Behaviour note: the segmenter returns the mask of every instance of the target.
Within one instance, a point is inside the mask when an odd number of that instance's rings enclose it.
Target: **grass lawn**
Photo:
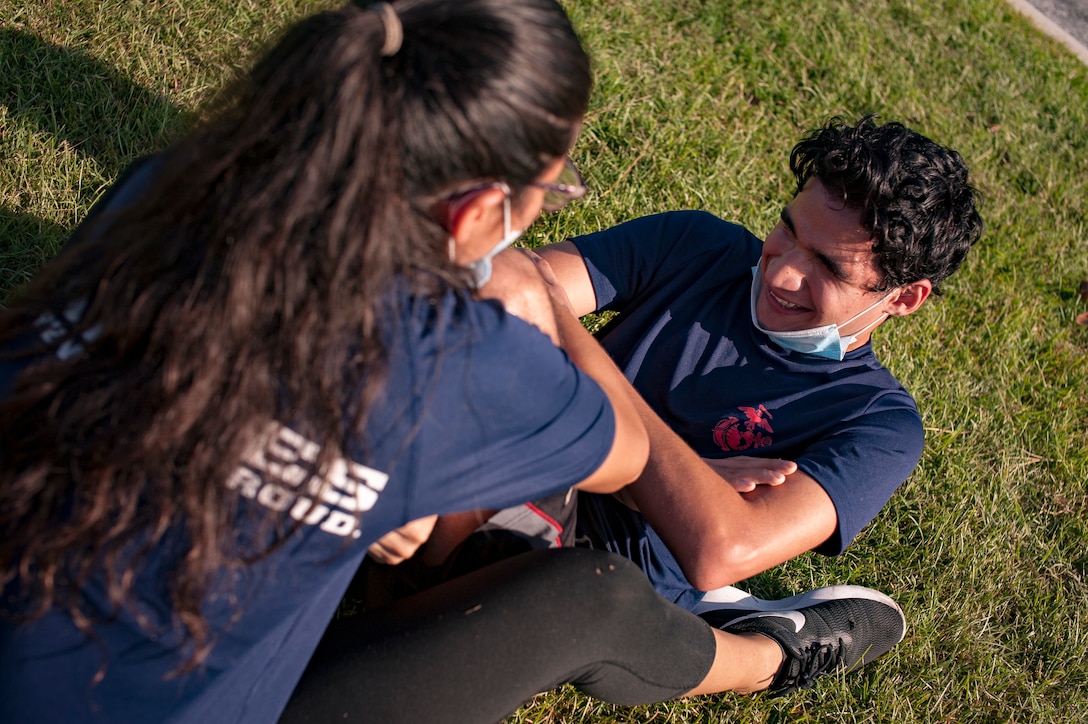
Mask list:
[[[516,722],[1088,722],[1088,329],[1074,322],[1088,307],[1077,291],[1088,272],[1088,69],[999,0],[858,0],[848,3],[825,0],[568,0],[567,6],[595,60],[596,86],[583,134],[572,153],[593,188],[592,196],[532,228],[526,241],[533,245],[669,208],[702,208],[766,234],[792,191],[786,160],[793,142],[833,114],[853,118],[870,111],[905,123],[963,153],[985,198],[986,234],[963,269],[945,284],[945,295],[908,319],[886,324],[874,339],[881,359],[917,397],[927,428],[927,447],[918,470],[846,554],[834,560],[808,555],[747,582],[756,594],[775,597],[834,582],[875,586],[896,597],[907,613],[910,628],[902,645],[864,670],[781,699],[724,695],[629,709],[608,706],[568,690],[541,695],[512,717]],[[0,1],[0,299],[33,273],[129,159],[153,149],[192,120],[201,102],[286,21],[325,4],[311,0],[188,0],[184,3],[107,0]]]

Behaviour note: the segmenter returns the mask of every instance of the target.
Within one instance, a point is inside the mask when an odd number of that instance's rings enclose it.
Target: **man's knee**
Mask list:
[[[558,344],[558,330],[549,292],[534,263],[523,253],[516,249],[508,249],[495,257],[493,261],[493,273],[490,281],[480,289],[480,296],[501,302],[508,313],[536,326]]]

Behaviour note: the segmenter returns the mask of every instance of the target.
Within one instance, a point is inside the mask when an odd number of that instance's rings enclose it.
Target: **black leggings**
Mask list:
[[[697,686],[708,672],[715,653],[714,637],[707,623],[656,595],[641,571],[627,560],[605,552],[580,549],[557,549],[521,554],[399,601],[395,605],[356,616],[342,617],[331,623],[283,715],[281,722],[497,722],[534,695],[569,682],[591,696],[620,705],[644,704],[674,698]]]

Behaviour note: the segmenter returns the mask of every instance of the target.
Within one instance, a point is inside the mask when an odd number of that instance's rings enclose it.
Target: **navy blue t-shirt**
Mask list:
[[[878,512],[915,467],[923,450],[923,429],[915,401],[875,357],[869,344],[847,353],[841,363],[781,349],[753,326],[750,312],[751,270],[760,257],[762,241],[743,228],[703,212],[687,211],[649,216],[573,240],[585,259],[600,309],[620,312],[598,335],[603,345],[655,412],[703,458],[751,455],[791,460],[823,487],[835,505],[839,526],[819,552],[838,555]],[[641,516],[609,496],[585,495],[580,523],[592,538],[640,564],[663,595],[689,608],[703,596],[687,582],[673,556]]]
[[[204,609],[215,639],[211,654],[198,671],[168,679],[167,674],[183,660],[165,586],[182,549],[166,543],[143,568],[136,585],[137,607],[152,631],[128,611],[96,628],[97,641],[86,638],[65,614],[55,611],[22,626],[0,617],[0,712],[10,721],[61,722],[271,722],[277,719],[371,542],[387,532],[422,516],[472,509],[501,508],[560,492],[586,478],[602,464],[613,443],[616,420],[603,390],[535,328],[505,313],[497,303],[471,300],[465,293],[452,291],[436,298],[402,298],[403,316],[389,320],[390,360],[386,390],[367,415],[367,449],[353,448],[330,467],[323,488],[314,467],[321,445],[282,421],[270,421],[267,438],[258,443],[223,484],[240,495],[239,541],[251,539],[258,531],[248,512],[274,510],[301,524],[281,548],[259,562],[233,574],[224,573]],[[59,315],[39,320],[36,337],[21,341],[60,355],[84,355],[87,340],[66,339],[65,314],[77,318],[82,305],[58,299]],[[90,585],[83,592],[87,607],[106,622],[112,610],[100,585]],[[8,395],[23,364],[0,362],[0,396]],[[3,590],[0,608],[19,609],[18,590],[12,585]],[[104,680],[91,683],[104,662]]]

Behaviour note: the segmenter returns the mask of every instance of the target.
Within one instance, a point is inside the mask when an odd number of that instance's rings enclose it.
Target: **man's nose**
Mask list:
[[[765,281],[770,286],[788,291],[796,291],[802,287],[805,277],[805,265],[807,261],[795,247],[786,250],[782,253],[765,258],[764,267]]]

